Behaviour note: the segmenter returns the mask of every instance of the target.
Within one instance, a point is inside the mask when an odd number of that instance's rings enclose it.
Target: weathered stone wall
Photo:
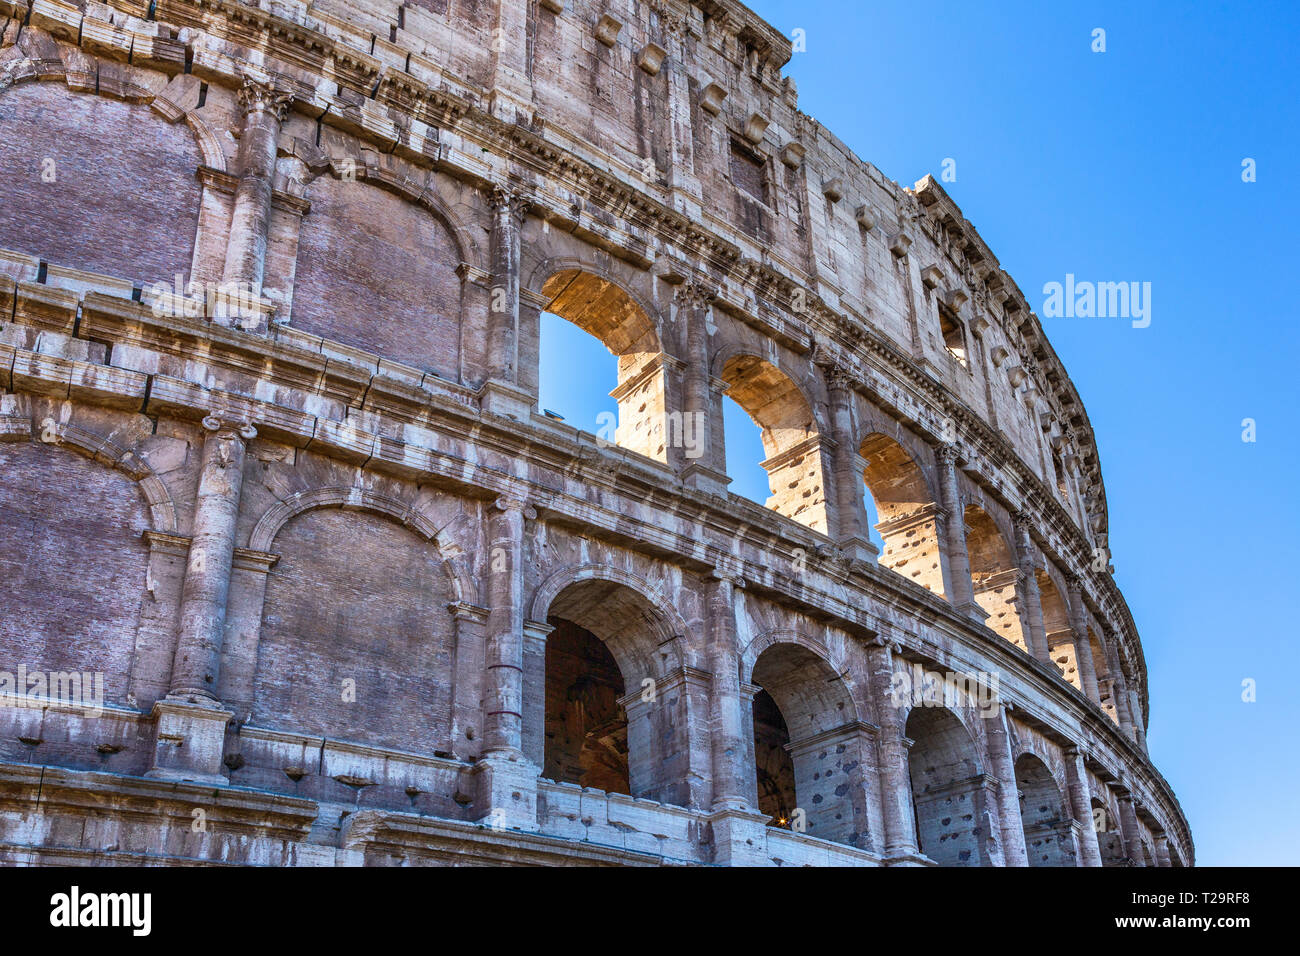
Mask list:
[[[299,865],[471,862],[971,865],[1191,863],[1194,848],[1174,795],[1145,755],[1146,670],[1131,617],[1107,570],[1105,494],[1084,407],[1013,282],[936,182],[900,189],[798,110],[783,36],[737,3],[462,2],[108,3],[0,0],[0,118],[23,134],[0,143],[0,565],[12,588],[0,614],[0,670],[104,673],[97,713],[52,691],[0,708],[0,861],[194,859]],[[546,309],[595,334],[618,359],[620,420],[612,444],[538,413],[538,315]],[[729,494],[720,417],[725,392],[760,425],[772,490],[766,509]],[[900,694],[918,673],[997,683],[991,703]],[[874,501],[885,553],[868,543],[865,494]],[[604,645],[584,674],[575,634]],[[212,831],[190,830],[193,809],[205,809]]]

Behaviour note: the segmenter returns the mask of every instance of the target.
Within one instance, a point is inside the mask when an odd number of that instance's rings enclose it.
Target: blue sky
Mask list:
[[[807,46],[785,69],[798,83],[801,106],[891,178],[907,186],[955,159],[956,181],[944,185],[1042,317],[1043,285],[1072,273],[1081,280],[1151,282],[1151,325],[1137,330],[1125,319],[1042,318],[1047,333],[1082,397],[1096,433],[1107,490],[1115,575],[1138,623],[1151,676],[1151,756],[1175,789],[1192,826],[1200,864],[1300,864],[1300,746],[1300,695],[1286,671],[1297,629],[1289,605],[1297,592],[1300,492],[1297,447],[1300,357],[1296,280],[1300,206],[1292,165],[1300,155],[1300,73],[1291,57],[1300,42],[1300,4],[1143,3],[873,2],[751,0],[751,7],[788,35],[802,28]],[[612,357],[555,319],[544,324],[542,402],[589,431],[615,383]],[[735,490],[763,501],[765,476],[738,463],[762,457],[756,433],[741,413],[727,417],[727,446]],[[1257,702],[1242,702],[1242,680],[1257,682]],[[1257,182],[1242,182],[1244,158],[1256,160]],[[1092,31],[1106,30],[1106,52],[1092,53]],[[1245,418],[1256,420],[1256,442],[1241,440]],[[573,367],[606,373],[578,377]]]

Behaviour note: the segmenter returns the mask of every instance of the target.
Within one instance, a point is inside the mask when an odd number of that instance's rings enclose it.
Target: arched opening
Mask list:
[[[788,728],[778,706],[766,690],[759,689],[753,698],[753,714],[758,803],[759,811],[769,817],[768,825],[788,829],[792,826],[793,811],[798,807],[794,765],[789,752],[790,737]]]
[[[1091,799],[1092,815],[1092,823],[1096,831],[1103,867],[1120,867],[1128,865],[1122,839],[1117,820],[1103,801],[1095,797]]]
[[[767,474],[770,493],[766,506],[815,530],[828,534],[829,524],[825,475],[827,471],[825,454],[810,405],[793,380],[771,363],[752,355],[738,354],[727,360],[719,375],[727,385],[727,393],[760,430],[765,459],[760,464]],[[728,461],[736,460],[729,448]]]
[[[1052,577],[1041,568],[1036,573],[1040,596],[1044,629],[1047,637],[1050,657],[1067,681],[1082,691],[1082,680],[1077,668],[1077,651],[1075,639],[1069,620],[1066,604]]]
[[[1062,794],[1050,771],[1041,759],[1031,754],[1023,754],[1015,761],[1015,774],[1020,796],[1022,822],[1030,866],[1076,866],[1076,854],[1070,820],[1066,812]]]
[[[689,805],[687,720],[683,718],[684,701],[666,686],[667,652],[661,647],[673,636],[657,610],[637,590],[613,581],[589,578],[566,585],[550,602],[545,621],[555,629],[546,638],[543,677],[535,683],[544,696],[544,737],[540,745],[544,775],[549,779],[681,805]],[[525,687],[533,683],[526,672]]]
[[[596,636],[569,621],[553,616],[548,623],[555,627],[546,642],[545,763],[542,774],[549,779],[615,793],[630,794],[626,714],[619,702],[625,683],[614,658]]]
[[[762,429],[729,394],[723,396],[723,416],[725,463],[726,474],[731,480],[728,491],[761,505],[766,505],[771,495],[769,476],[761,464],[767,457],[762,436]]]
[[[1154,851],[1145,837],[1141,837],[1139,843],[1141,858],[1141,864],[1146,867],[1156,867]]]
[[[920,467],[897,441],[880,433],[873,433],[862,441],[859,452],[866,463],[863,477],[879,520],[875,526],[880,535],[881,547],[880,564],[941,596],[946,596],[938,528],[938,509]]]
[[[766,649],[756,661],[751,679],[759,689],[754,702],[755,759],[758,773],[760,810],[770,816],[769,825],[801,830],[814,837],[861,847],[868,846],[865,797],[862,773],[868,742],[844,681],[826,661],[802,645],[781,642]]]
[[[971,736],[955,715],[944,707],[916,706],[908,717],[904,735],[912,741],[908,758],[917,836],[922,853],[942,866],[989,866],[988,841],[990,835],[983,832],[988,795]]]
[[[1089,625],[1087,629],[1088,641],[1093,657],[1099,697],[1099,704],[1110,719],[1118,726],[1119,720],[1114,695],[1108,660],[1103,644]]]
[[[542,295],[550,301],[539,325],[538,391],[544,397],[542,409],[558,413],[571,423],[611,443],[661,462],[667,462],[667,444],[674,441],[689,451],[699,438],[693,423],[679,415],[671,421],[667,413],[662,348],[654,321],[636,301],[618,285],[579,269],[568,269],[551,275],[542,286]],[[587,361],[599,356],[587,340],[561,330],[549,316],[560,318],[598,341],[616,359],[615,386],[606,394],[618,405],[616,418],[606,409],[607,400],[595,392],[603,377],[589,375]],[[566,395],[565,408],[550,408],[551,395]],[[606,363],[598,360],[594,367],[598,369]]]
[[[1017,593],[1018,571],[1006,539],[991,517],[977,505],[968,505],[965,510],[966,538],[971,570],[973,590],[976,602],[988,615],[986,623],[995,632],[1023,650],[1028,650],[1018,609]]]

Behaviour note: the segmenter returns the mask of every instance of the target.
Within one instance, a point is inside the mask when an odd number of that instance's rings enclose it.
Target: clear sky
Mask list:
[[[1300,687],[1286,675],[1298,629],[1291,605],[1300,590],[1300,458],[1296,445],[1300,401],[1299,196],[1293,167],[1300,155],[1300,3],[1069,3],[882,0],[750,0],[750,6],[789,36],[802,29],[807,48],[785,70],[799,84],[800,106],[890,178],[909,186],[928,173],[939,179],[949,158],[957,179],[942,183],[1029,299],[1084,401],[1095,431],[1108,496],[1113,564],[1142,636],[1150,677],[1152,758],[1176,791],[1193,830],[1199,864],[1300,864]],[[612,356],[558,319],[543,326],[542,403],[590,432],[616,381]],[[1137,329],[1125,318],[1045,318],[1043,286],[1069,273],[1081,280],[1151,282],[1151,324]],[[756,431],[741,413],[727,416],[727,449],[734,490],[762,501],[767,494]],[[1255,160],[1256,182],[1243,182],[1243,159]],[[1096,28],[1105,29],[1105,52],[1092,52]],[[1244,419],[1254,419],[1256,441],[1243,441]],[[1241,699],[1247,679],[1256,682],[1256,702]]]

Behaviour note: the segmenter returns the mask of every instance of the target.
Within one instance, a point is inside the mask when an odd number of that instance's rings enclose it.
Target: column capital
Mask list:
[[[293,94],[276,86],[274,81],[260,79],[246,75],[237,96],[242,117],[259,112],[273,114],[279,122],[283,122],[293,102]]]
[[[501,183],[494,183],[491,188],[490,201],[493,210],[499,212],[503,211],[508,212],[521,220],[532,206],[532,201],[526,193],[509,185]]]
[[[695,309],[702,309],[711,305],[716,299],[719,291],[713,286],[695,278],[691,278],[678,285],[674,292],[674,300],[681,305]]]
[[[850,392],[855,390],[857,383],[857,377],[845,366],[837,362],[828,361],[819,365],[828,389],[831,393]]]
[[[497,497],[492,504],[492,508],[498,511],[505,512],[517,511],[522,513],[523,517],[529,520],[537,518],[537,510],[529,504],[526,496],[515,493],[506,493]]]
[[[962,458],[959,448],[955,443],[943,443],[938,446],[935,451],[936,459],[941,465],[948,466],[955,466]]]
[[[213,433],[219,438],[228,439],[238,437],[246,441],[251,440],[257,436],[257,429],[250,423],[224,417],[217,414],[210,414],[202,419],[202,427],[207,431]]]

